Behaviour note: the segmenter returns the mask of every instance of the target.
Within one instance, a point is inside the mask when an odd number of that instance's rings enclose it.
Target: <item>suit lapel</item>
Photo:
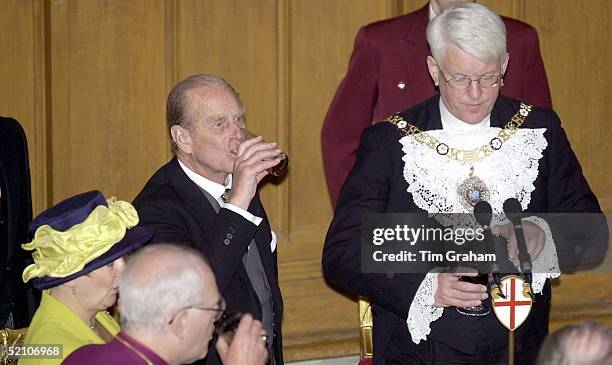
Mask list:
[[[427,105],[423,108],[421,112],[415,116],[416,120],[412,123],[422,131],[435,130],[442,129],[441,117],[439,107],[440,97],[439,95],[435,95],[427,101]]]
[[[491,127],[495,127],[504,128],[505,126],[510,120],[515,112],[509,99],[505,97],[500,95],[497,99],[491,113]]]
[[[172,186],[176,187],[177,193],[183,200],[183,202],[190,212],[191,211],[196,217],[204,217],[207,219],[216,215],[215,209],[213,207],[197,185],[187,176],[178,163],[178,159],[174,158],[168,164],[168,178],[172,185]],[[202,226],[205,222],[201,222]]]
[[[167,164],[170,183],[177,188],[177,193],[182,198],[184,203],[193,214],[199,217],[214,217],[217,213],[212,205],[196,184],[187,176],[178,163],[178,160],[175,158]],[[251,202],[248,210],[250,213],[263,219],[256,231],[254,238],[258,248],[263,266],[272,288],[272,283],[277,283],[273,257],[271,253],[270,246],[271,236],[269,222],[258,196]]]

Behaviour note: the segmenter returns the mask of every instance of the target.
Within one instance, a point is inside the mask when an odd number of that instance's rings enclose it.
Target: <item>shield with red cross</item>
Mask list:
[[[530,294],[531,288],[520,276],[510,275],[501,279],[499,289],[496,288],[492,290],[492,303],[494,312],[499,321],[507,328],[511,331],[513,331],[522,325],[530,313],[532,305],[532,300]],[[500,291],[505,297],[500,296]]]

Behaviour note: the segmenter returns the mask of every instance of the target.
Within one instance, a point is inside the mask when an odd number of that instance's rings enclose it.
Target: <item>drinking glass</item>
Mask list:
[[[241,312],[225,312],[220,319],[214,322],[215,332],[218,336],[223,338],[230,346],[241,319],[243,315]]]
[[[248,139],[255,138],[256,136],[255,134],[245,128],[240,128],[234,133],[230,139],[229,144],[229,149],[232,154],[237,154],[238,148],[241,143]],[[276,177],[283,176],[287,171],[289,162],[289,158],[287,154],[282,151],[276,158],[280,158],[280,162],[276,165],[268,169],[268,171],[271,175]]]
[[[229,346],[232,342],[241,320],[244,313],[232,311],[229,312],[224,312],[221,318],[214,322],[215,332],[218,337],[222,338],[226,341]],[[270,347],[267,336],[263,335],[261,337],[264,342],[266,342],[265,346],[268,352],[268,357],[269,359],[272,355]]]
[[[484,299],[479,305],[468,307],[456,307],[457,312],[469,316],[485,316],[490,313],[490,309],[488,303]],[[489,277],[490,273],[482,273],[477,276],[463,276],[460,280],[476,284],[483,285],[488,287]]]

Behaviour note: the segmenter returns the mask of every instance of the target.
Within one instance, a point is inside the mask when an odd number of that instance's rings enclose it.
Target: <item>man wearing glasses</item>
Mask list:
[[[496,215],[503,215],[504,202],[512,197],[518,199],[522,209],[535,213],[578,212],[601,213],[598,202],[588,185],[555,112],[499,95],[510,57],[506,50],[506,30],[501,18],[482,5],[469,3],[454,6],[433,19],[426,30],[431,53],[427,58],[428,71],[441,94],[364,130],[356,162],[341,191],[334,217],[328,232],[323,253],[323,269],[327,279],[352,294],[366,297],[372,303],[374,354],[374,364],[508,364],[508,332],[492,313],[477,317],[461,314],[454,307],[476,307],[488,298],[486,286],[459,280],[466,274],[426,272],[419,274],[363,273],[361,263],[361,220],[365,213],[428,213],[452,219],[453,213],[472,213],[478,200],[488,201]],[[559,276],[554,240],[546,222],[523,223],[527,249],[533,264],[533,290],[535,297],[531,314],[515,333],[516,364],[534,364],[539,346],[547,333],[550,291],[547,278]],[[508,257],[516,261],[516,239],[501,219],[493,228],[508,241]]]
[[[339,86],[327,112],[321,134],[322,149],[326,178],[332,206],[336,206],[340,189],[354,163],[360,136],[365,128],[395,113],[415,105],[434,95],[437,91],[427,71],[426,58],[429,52],[425,35],[428,21],[454,4],[469,2],[474,0],[432,0],[415,12],[373,23],[363,27],[358,32],[346,75]],[[540,51],[537,31],[530,25],[509,17],[502,17],[507,30],[507,48],[512,57],[506,75],[506,84],[501,90],[502,95],[524,100],[536,106],[548,108],[552,107],[547,78]]]
[[[122,331],[109,343],[102,345],[89,345],[74,351],[63,364],[111,365],[115,364],[146,365],[168,365],[188,364],[205,357],[216,326],[218,336],[216,348],[223,365],[264,365],[269,357],[265,342],[266,337],[260,321],[253,319],[251,315],[245,314],[232,334],[221,333],[219,325],[225,310],[225,304],[218,291],[214,275],[199,252],[185,246],[158,244],[143,248],[127,261],[119,284],[121,321]]]

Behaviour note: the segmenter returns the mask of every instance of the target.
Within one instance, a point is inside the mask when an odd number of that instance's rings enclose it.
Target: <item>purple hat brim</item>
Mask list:
[[[154,231],[151,227],[137,226],[128,230],[122,240],[115,244],[106,252],[86,265],[83,269],[75,273],[65,277],[54,277],[46,276],[34,279],[33,284],[36,289],[43,290],[57,286],[89,273],[97,269],[114,261],[119,258],[128,254],[147,243],[153,237]]]

